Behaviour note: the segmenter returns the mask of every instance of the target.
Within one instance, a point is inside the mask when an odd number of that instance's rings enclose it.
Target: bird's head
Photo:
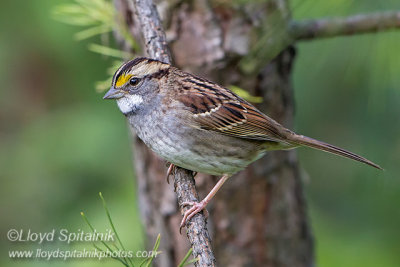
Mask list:
[[[170,65],[157,60],[142,57],[124,63],[114,74],[110,90],[106,93],[103,99],[116,99],[119,107],[122,113],[127,114],[135,112],[142,106],[155,97],[159,91],[159,81],[167,72],[170,66]]]

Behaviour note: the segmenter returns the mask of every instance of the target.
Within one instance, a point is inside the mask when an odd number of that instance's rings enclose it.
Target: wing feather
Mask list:
[[[192,79],[186,79],[182,85],[178,99],[190,111],[190,115],[191,124],[203,129],[214,131],[223,134],[246,139],[271,141],[283,143],[287,143],[287,130],[277,122],[263,114],[252,105],[229,90],[214,83],[204,79],[192,76]],[[192,86],[187,83],[192,83]]]

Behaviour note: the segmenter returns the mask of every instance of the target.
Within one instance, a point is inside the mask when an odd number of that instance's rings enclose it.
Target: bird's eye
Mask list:
[[[131,86],[135,86],[138,85],[139,81],[140,83],[140,79],[135,77],[134,77],[130,79],[129,83]]]

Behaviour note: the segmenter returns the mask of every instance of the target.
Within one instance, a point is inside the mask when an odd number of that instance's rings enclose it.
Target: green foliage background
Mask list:
[[[5,239],[8,229],[31,229],[37,232],[65,228],[72,232],[79,229],[90,231],[80,217],[82,209],[98,230],[109,228],[97,193],[102,191],[126,249],[135,251],[143,248],[143,236],[135,195],[136,189],[131,162],[130,140],[125,120],[114,103],[101,100],[103,95],[96,92],[94,83],[108,78],[107,69],[114,61],[87,50],[88,44],[97,38],[77,42],[72,38],[78,29],[53,20],[51,13],[53,6],[71,1],[35,0],[3,0],[0,4],[0,147],[1,211],[0,232],[1,266],[99,266],[99,261],[90,259],[65,261],[8,260],[8,250],[40,247],[33,243],[13,243]],[[324,140],[362,154],[382,165],[386,170],[381,172],[354,162],[307,149],[299,149],[299,155],[306,179],[307,198],[316,241],[317,263],[321,266],[400,266],[400,210],[397,205],[400,201],[400,74],[400,30],[386,33],[336,38],[299,44],[294,76],[296,103],[296,130],[300,133]],[[293,16],[297,19],[347,15],[383,10],[400,10],[400,4],[394,0],[382,2],[372,0],[328,1],[292,0]],[[92,248],[90,243],[73,243],[72,248]],[[115,261],[103,260],[101,266],[121,266]],[[64,244],[50,243],[45,248],[71,247]]]

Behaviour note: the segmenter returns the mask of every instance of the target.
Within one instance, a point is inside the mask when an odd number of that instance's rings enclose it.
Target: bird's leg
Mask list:
[[[182,205],[183,207],[188,205],[192,206],[191,208],[186,211],[185,212],[182,220],[180,226],[180,231],[193,216],[203,210],[209,202],[214,196],[222,186],[226,180],[231,176],[228,175],[223,175],[217,183],[205,198],[200,202],[183,202]]]
[[[174,170],[175,166],[174,164],[170,163],[170,164],[167,171],[166,180],[167,178],[167,182],[169,185],[169,178]]]

